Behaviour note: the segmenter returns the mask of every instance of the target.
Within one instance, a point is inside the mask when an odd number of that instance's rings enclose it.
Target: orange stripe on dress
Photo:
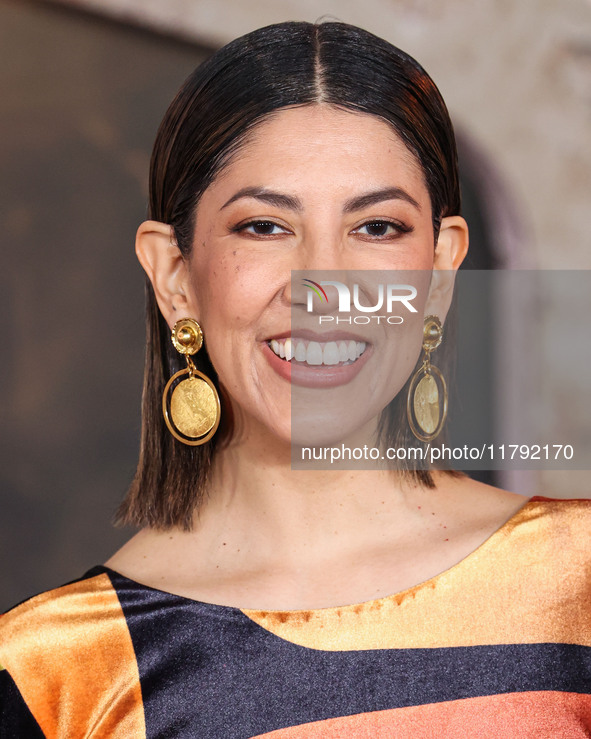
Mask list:
[[[107,575],[102,575],[72,583],[34,597],[5,614],[0,621],[0,661],[14,680],[23,698],[45,735],[50,738],[81,737],[92,735],[93,739],[141,739],[146,733],[138,668],[130,635],[118,598]]]
[[[591,695],[550,691],[538,691],[497,695],[372,712],[314,722],[268,732],[252,739],[378,739],[416,739],[420,737],[431,739],[546,739],[561,737],[572,739],[582,739],[590,736],[591,724]]]
[[[589,570],[589,553],[591,549],[591,500],[532,499],[507,523],[471,554],[450,569],[414,587],[397,594],[355,605],[310,610],[278,611],[242,610],[246,616],[277,636],[305,647],[326,650],[356,650],[402,648],[428,648],[525,643],[566,643],[591,646],[591,574]]]

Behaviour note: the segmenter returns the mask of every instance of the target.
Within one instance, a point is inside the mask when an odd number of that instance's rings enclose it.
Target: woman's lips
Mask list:
[[[348,383],[356,376],[372,353],[372,347],[362,341],[341,338],[334,340],[330,334],[322,334],[323,342],[299,336],[272,339],[263,343],[263,352],[270,365],[280,376],[294,384],[311,388],[334,387]],[[307,335],[317,337],[316,333]],[[345,336],[339,332],[340,337]]]

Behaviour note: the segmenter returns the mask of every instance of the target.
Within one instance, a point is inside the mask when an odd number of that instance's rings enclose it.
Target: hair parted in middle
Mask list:
[[[148,218],[171,225],[179,250],[186,259],[192,251],[196,207],[201,195],[245,142],[255,126],[281,108],[321,103],[378,117],[391,126],[420,164],[430,196],[435,247],[442,217],[460,214],[460,193],[455,139],[447,108],[434,82],[412,57],[386,41],[357,27],[337,22],[287,22],[261,28],[227,44],[194,71],[185,82],[168,109],[158,131],[151,159]],[[151,284],[147,280],[147,340],[142,408],[142,431],[140,457],[135,478],[116,516],[117,523],[165,529],[177,526],[189,531],[195,509],[203,500],[216,450],[230,439],[234,428],[230,404],[207,355],[206,344],[197,357],[197,367],[216,382],[222,402],[222,422],[216,435],[205,446],[189,447],[170,436],[161,413],[161,394],[168,378],[181,368],[181,359],[170,342],[170,330],[159,310]],[[390,447],[414,443],[405,416],[407,383],[383,412],[380,425],[381,440]],[[417,482],[430,487],[434,485],[430,472],[405,466],[404,471]]]

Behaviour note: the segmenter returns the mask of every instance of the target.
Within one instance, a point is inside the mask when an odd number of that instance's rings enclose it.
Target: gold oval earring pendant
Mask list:
[[[413,377],[411,383],[407,400],[407,415],[410,427],[415,437],[422,441],[428,442],[437,437],[441,431],[446,420],[448,399],[446,383],[440,370],[433,365],[429,365],[428,369],[422,366]]]
[[[438,427],[441,416],[439,402],[439,393],[436,382],[431,374],[425,374],[418,383],[414,395],[414,413],[419,426],[423,431],[427,435],[433,434]]]
[[[189,445],[198,445],[204,443],[210,439],[218,428],[220,417],[220,406],[219,397],[212,381],[196,369],[191,373],[188,369],[176,373],[168,382],[163,393],[163,411],[166,423],[171,433],[180,441]],[[181,382],[176,382],[179,378],[188,375]]]

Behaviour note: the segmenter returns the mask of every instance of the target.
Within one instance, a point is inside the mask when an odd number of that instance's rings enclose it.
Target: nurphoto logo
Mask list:
[[[301,281],[308,288],[306,310],[310,313],[314,312],[314,295],[322,303],[330,302],[325,287],[331,287],[337,289],[338,301],[338,314],[350,314],[352,309],[366,315],[347,316],[333,315],[319,315],[319,323],[346,323],[367,324],[372,321],[392,323],[404,323],[404,317],[397,315],[392,315],[394,305],[402,306],[412,313],[416,313],[417,309],[412,305],[412,301],[417,297],[417,290],[414,286],[407,284],[377,284],[377,295],[375,305],[363,305],[360,299],[360,287],[357,283],[353,284],[353,292],[342,282],[330,280],[318,282],[305,278]],[[389,315],[372,315],[383,309]]]

